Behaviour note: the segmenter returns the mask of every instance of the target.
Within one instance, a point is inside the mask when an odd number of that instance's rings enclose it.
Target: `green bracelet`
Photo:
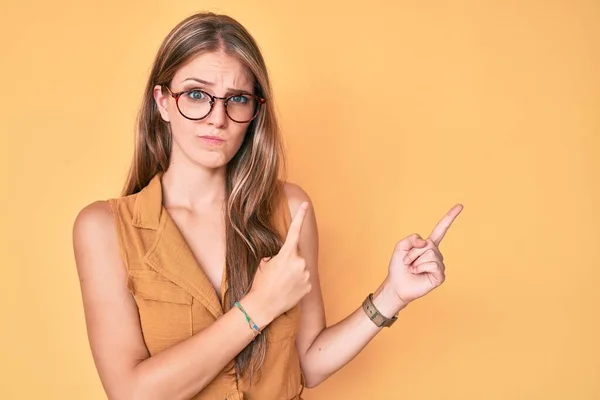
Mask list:
[[[258,327],[248,315],[239,302],[235,302],[235,306],[239,308],[245,316],[246,320],[251,328],[258,333],[255,334],[260,334],[261,332],[259,328]]]

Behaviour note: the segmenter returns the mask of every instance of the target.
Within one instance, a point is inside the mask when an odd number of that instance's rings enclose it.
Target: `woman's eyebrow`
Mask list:
[[[193,81],[209,86],[214,86],[214,83],[206,81],[205,80],[193,77],[190,77],[183,80],[182,83],[184,83],[187,81]],[[243,89],[235,88],[228,88],[226,93],[237,93],[241,92],[250,94],[252,93],[248,91]]]

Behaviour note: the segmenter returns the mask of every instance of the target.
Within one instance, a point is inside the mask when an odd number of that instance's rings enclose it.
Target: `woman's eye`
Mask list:
[[[193,100],[202,100],[206,97],[204,93],[200,91],[196,90],[192,91],[190,91],[187,96]]]
[[[248,102],[248,98],[245,96],[241,95],[231,96],[230,100],[235,103],[241,103],[243,104]]]

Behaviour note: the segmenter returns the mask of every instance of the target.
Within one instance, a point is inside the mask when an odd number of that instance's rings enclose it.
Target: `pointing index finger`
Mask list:
[[[441,242],[449,228],[458,215],[459,215],[463,208],[462,204],[458,204],[451,208],[448,212],[438,223],[430,234],[429,238],[437,245]]]
[[[301,229],[307,212],[308,206],[308,202],[303,202],[299,207],[297,211],[295,216],[290,225],[284,245],[281,247],[289,251],[297,249],[297,246],[299,241]]]

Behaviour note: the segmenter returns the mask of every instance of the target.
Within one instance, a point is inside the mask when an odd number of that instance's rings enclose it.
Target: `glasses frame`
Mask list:
[[[237,123],[248,123],[255,119],[258,115],[262,104],[266,103],[266,99],[246,92],[242,92],[225,97],[221,97],[215,96],[201,89],[197,88],[178,92],[174,92],[166,85],[160,85],[165,88],[166,88],[170,95],[175,99],[177,108],[181,115],[186,119],[194,121],[202,120],[208,117],[213,110],[217,100],[221,100],[224,101],[224,108],[228,118]],[[210,98],[209,104],[210,108],[206,115],[200,118],[191,118],[185,115],[181,110],[179,106],[179,100],[182,95],[192,92],[196,92],[197,91],[201,92]],[[252,118],[246,121],[240,121],[236,120],[229,115],[227,105],[231,98],[236,97],[240,95],[254,97],[257,101],[256,109]]]

